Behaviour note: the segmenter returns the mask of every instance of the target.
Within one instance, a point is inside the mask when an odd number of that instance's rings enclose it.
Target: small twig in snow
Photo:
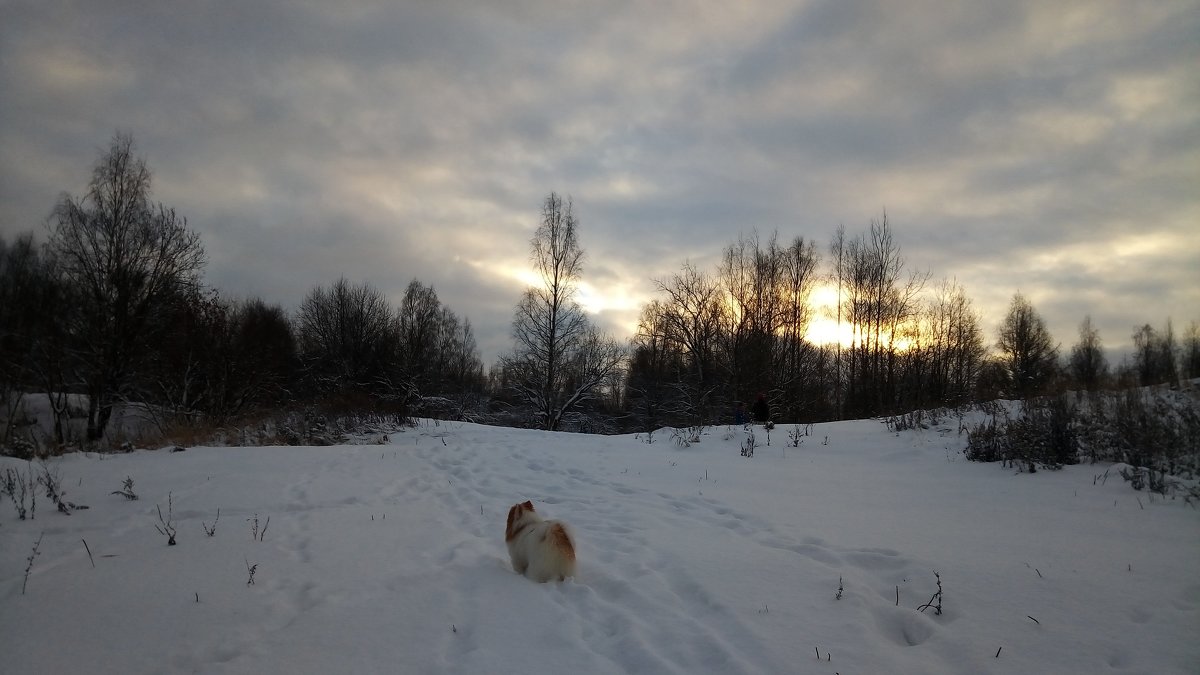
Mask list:
[[[162,526],[156,525],[156,529],[162,534],[168,538],[168,545],[172,546],[176,545],[176,530],[172,523],[173,517],[173,502],[172,495],[169,491],[168,498],[169,507],[168,512],[168,517],[164,520],[161,511],[160,505],[156,504],[156,508],[160,522]]]
[[[220,509],[218,508],[217,512],[216,517],[212,526],[210,527],[202,521],[202,526],[207,536],[212,537],[215,535],[216,526],[220,516]]]
[[[134,480],[128,476],[122,483],[122,490],[112,492],[111,494],[120,495],[131,501],[140,498],[133,491]]]
[[[924,612],[927,608],[934,607],[936,615],[942,615],[942,588],[939,574],[935,571],[934,573],[937,580],[937,590],[931,598],[929,602],[917,608],[919,611]],[[936,600],[936,606],[934,603]]]
[[[270,517],[268,517],[260,533],[259,528],[258,514],[256,513],[253,518],[246,520],[252,523],[252,540],[261,542],[262,541],[270,521]]]
[[[25,594],[26,587],[35,558],[40,555],[39,551],[40,543],[44,535],[44,530],[35,542],[31,552],[27,559],[28,563],[24,575],[24,580],[22,586],[22,595]]]

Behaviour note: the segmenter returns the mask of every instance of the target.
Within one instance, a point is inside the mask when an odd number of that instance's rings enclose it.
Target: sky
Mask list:
[[[812,240],[824,252],[838,226],[857,237],[885,212],[908,268],[959,281],[982,315],[988,344],[1016,291],[1030,299],[1066,353],[1089,315],[1107,348],[1119,354],[1137,325],[1174,323],[1177,336],[1200,312],[1200,1],[861,2],[395,2],[179,2],[0,0],[0,237],[32,231],[44,241],[60,194],[83,195],[93,166],[117,131],[130,133],[153,174],[153,200],[175,208],[200,235],[209,258],[204,280],[228,297],[259,297],[293,310],[311,289],[345,278],[381,289],[395,304],[412,278],[434,287],[443,304],[472,323],[486,364],[511,347],[512,312],[531,275],[530,242],[549,192],[571,196],[586,257],[579,299],[598,324],[624,340],[657,286],[687,262],[712,271],[723,249],[743,234]]]

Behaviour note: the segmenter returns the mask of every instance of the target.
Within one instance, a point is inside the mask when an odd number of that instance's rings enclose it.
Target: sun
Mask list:
[[[809,322],[804,339],[815,345],[822,346],[840,345],[844,347],[853,346],[855,339],[854,326],[848,322],[837,322],[838,288],[829,284],[820,284],[812,291],[808,302],[814,318]]]
[[[805,335],[805,341],[818,346],[831,346],[839,344],[843,347],[850,347],[854,342],[854,331],[852,325],[845,322],[839,323],[834,319],[821,317],[809,322]]]

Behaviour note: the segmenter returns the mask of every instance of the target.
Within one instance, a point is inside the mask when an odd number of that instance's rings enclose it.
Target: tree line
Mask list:
[[[583,271],[578,221],[570,201],[551,193],[544,204],[541,224],[530,246],[543,285],[527,289],[513,317],[514,350],[492,369],[490,396],[525,409],[505,421],[559,430],[567,418],[574,429],[651,430],[666,426],[699,426],[732,421],[734,409],[762,395],[771,401],[776,420],[809,422],[896,414],[922,408],[948,407],[1000,398],[1027,399],[1070,389],[1087,390],[1157,384],[1200,376],[1200,327],[1193,321],[1180,344],[1169,321],[1161,332],[1146,324],[1135,331],[1132,360],[1110,368],[1090,316],[1080,325],[1080,340],[1064,359],[1034,304],[1017,291],[993,340],[984,335],[982,318],[961,284],[949,279],[930,285],[928,272],[909,270],[885,213],[856,237],[839,227],[823,255],[814,241],[799,237],[782,243],[778,233],[742,235],[724,248],[714,270],[703,270],[686,260],[676,274],[656,281],[658,296],[642,307],[637,329],[623,352],[611,337],[601,335],[572,298]],[[832,313],[841,339],[820,345],[807,336],[814,317],[811,295],[822,284],[837,289]]]
[[[1031,302],[1017,292],[993,341],[983,334],[982,319],[962,285],[951,279],[930,283],[930,272],[909,269],[885,212],[858,235],[839,227],[824,247],[810,239],[744,234],[724,247],[714,268],[704,270],[686,260],[675,274],[656,280],[657,296],[642,307],[636,333],[625,343],[599,330],[575,300],[586,259],[571,198],[549,193],[529,249],[540,283],[525,290],[514,307],[511,348],[485,375],[471,323],[442,304],[433,288],[413,279],[395,307],[373,286],[343,278],[311,290],[293,314],[262,299],[230,299],[204,284],[205,253],[199,237],[173,209],[151,201],[151,175],[128,135],[118,133],[97,163],[84,196],[62,195],[52,212],[50,237],[40,246],[30,233],[0,246],[0,444],[10,437],[21,392],[46,392],[54,419],[56,444],[67,443],[72,406],[83,400],[87,442],[102,440],[118,404],[138,403],[170,424],[213,427],[266,410],[303,406],[409,414],[431,399],[450,397],[458,402],[435,413],[539,428],[614,431],[731,422],[735,407],[764,395],[779,421],[810,422],[873,416],[1001,398],[1025,399],[1069,388],[1084,390],[1163,383],[1200,376],[1200,329],[1194,321],[1178,339],[1169,320],[1164,328],[1137,327],[1131,361],[1111,366],[1090,317],[1080,325],[1078,343],[1063,355]],[[834,321],[839,337],[825,345],[808,336],[816,318]],[[829,317],[815,317],[811,296],[820,287],[835,293]]]
[[[657,282],[659,296],[644,306],[631,345],[624,410],[644,429],[731,420],[734,408],[763,395],[772,402],[776,419],[803,422],[869,417],[1004,398],[1022,400],[1070,389],[1087,390],[1168,383],[1200,376],[1200,325],[1192,321],[1180,342],[1169,320],[1162,331],[1145,324],[1133,333],[1135,349],[1130,361],[1110,367],[1099,334],[1088,316],[1081,325],[1079,340],[1064,357],[1032,303],[1017,291],[992,342],[983,332],[982,319],[962,285],[951,279],[929,284],[929,272],[908,270],[885,213],[857,237],[838,228],[823,258],[815,243],[800,237],[782,244],[777,234],[742,236],[725,247],[715,269],[705,271],[686,261],[678,273]],[[815,344],[805,336],[813,316],[809,296],[822,283],[837,290],[832,312],[840,336],[830,344]]]
[[[206,256],[199,237],[175,211],[151,200],[151,174],[129,135],[117,134],[94,168],[86,192],[80,197],[64,194],[51,212],[49,240],[38,246],[31,232],[8,242],[0,238],[0,416],[0,445],[10,440],[23,393],[45,392],[53,415],[54,444],[70,442],[68,421],[79,414],[73,407],[86,406],[84,440],[90,443],[103,439],[117,405],[134,403],[166,425],[220,425],[256,411],[297,404],[405,410],[422,394],[480,391],[485,381],[472,326],[441,303],[434,289],[414,279],[395,308],[377,288],[342,278],[307,294],[294,316],[262,299],[231,300],[202,282]]]

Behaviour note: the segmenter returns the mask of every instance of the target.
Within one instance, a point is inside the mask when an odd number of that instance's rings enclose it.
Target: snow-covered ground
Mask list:
[[[602,437],[429,422],[392,435],[385,445],[157,450],[112,456],[72,455],[51,461],[71,501],[91,507],[66,516],[39,499],[35,521],[18,521],[11,503],[0,505],[0,672],[9,673],[1150,673],[1200,673],[1200,511],[1179,501],[1150,500],[1098,465],[1029,474],[964,461],[956,428],[893,433],[877,420],[817,425],[799,448],[785,446],[787,425],[750,459],[738,455],[745,433],[717,426],[692,447],[677,448],[662,431],[650,446],[635,436]],[[511,571],[502,537],[507,507],[529,498],[544,516],[569,521],[577,538],[578,576],[561,584],[535,584]],[[169,498],[179,545],[170,546],[155,526]],[[936,591],[940,574],[942,612],[918,610]],[[113,494],[131,476],[137,502]],[[0,467],[28,471],[27,463],[3,458]],[[39,536],[42,540],[27,577],[28,559]],[[205,535],[220,509],[214,537]]]

